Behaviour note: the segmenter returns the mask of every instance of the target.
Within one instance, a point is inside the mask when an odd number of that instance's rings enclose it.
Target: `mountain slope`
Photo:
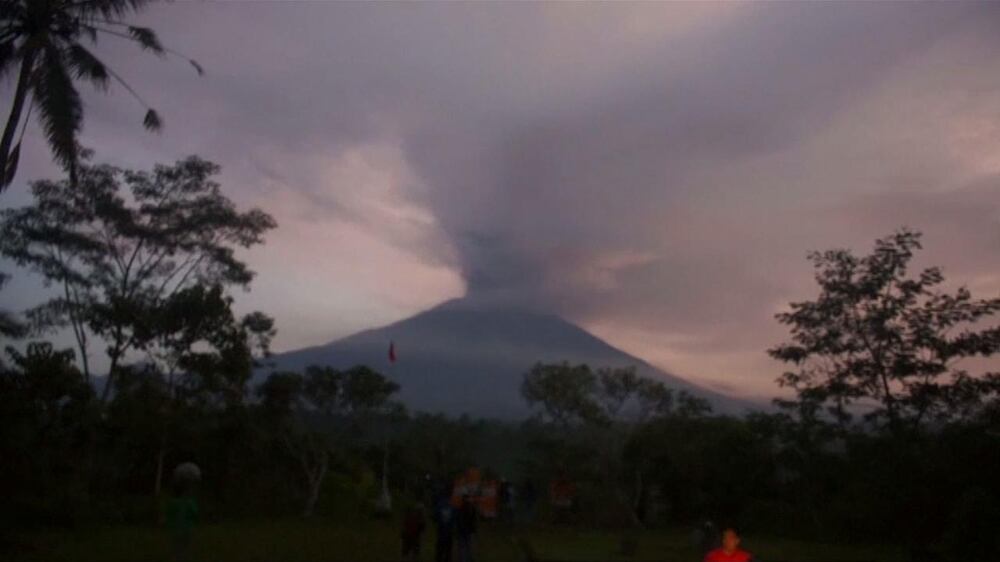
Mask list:
[[[746,403],[708,390],[657,369],[644,361],[615,348],[575,325],[557,316],[518,310],[481,307],[464,300],[453,300],[388,326],[364,331],[328,344],[275,355],[272,359],[277,370],[300,370],[311,364],[328,365],[343,368],[358,364],[366,364],[383,372],[402,386],[400,398],[413,410],[511,419],[525,417],[529,412],[519,393],[522,375],[536,362],[556,362],[587,363],[594,367],[635,366],[640,374],[661,380],[670,387],[685,390],[709,400],[717,411],[737,413],[747,407]],[[390,340],[395,342],[398,361],[392,367],[388,364],[387,351]]]

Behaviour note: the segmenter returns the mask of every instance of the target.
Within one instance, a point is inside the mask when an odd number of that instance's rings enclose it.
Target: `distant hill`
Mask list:
[[[557,316],[521,310],[481,306],[462,299],[456,299],[388,326],[364,331],[324,345],[277,354],[272,359],[274,367],[258,372],[258,380],[272,370],[299,370],[314,364],[345,368],[358,364],[366,364],[381,371],[401,385],[400,399],[411,409],[428,412],[510,419],[526,417],[528,409],[519,393],[522,376],[536,362],[556,362],[587,363],[593,367],[635,366],[640,374],[663,381],[669,387],[685,390],[710,401],[717,412],[740,413],[751,404],[703,388],[651,365],[612,346],[575,325]],[[397,363],[390,367],[387,355],[390,340],[396,344]]]

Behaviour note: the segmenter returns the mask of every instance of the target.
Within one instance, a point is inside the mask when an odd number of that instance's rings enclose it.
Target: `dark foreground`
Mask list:
[[[398,560],[398,535],[395,525],[389,522],[357,522],[351,525],[320,519],[307,522],[294,520],[241,522],[209,524],[198,529],[194,549],[194,562],[296,562],[363,561],[394,562]],[[486,526],[479,535],[476,562],[522,562],[525,558],[523,545],[527,540],[541,561],[595,562],[604,561],[697,562],[699,557],[685,530],[639,532],[637,550],[631,558],[620,553],[621,535],[613,532],[559,528],[544,528],[514,531]],[[164,531],[155,527],[115,526],[72,531],[45,531],[23,536],[5,546],[4,558],[13,562],[131,562],[135,561],[154,562],[170,560],[168,540]],[[763,562],[897,562],[901,556],[891,548],[818,543],[746,536],[746,546]],[[433,561],[433,535],[425,535],[421,562]]]

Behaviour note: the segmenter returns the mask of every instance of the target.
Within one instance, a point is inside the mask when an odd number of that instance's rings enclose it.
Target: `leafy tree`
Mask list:
[[[577,446],[595,449],[589,458],[598,463],[593,473],[611,486],[604,491],[613,491],[615,503],[627,507],[627,516],[634,524],[642,524],[643,501],[647,494],[644,477],[647,471],[640,457],[633,456],[631,470],[627,470],[623,461],[626,445],[642,427],[653,420],[671,417],[698,417],[711,411],[707,402],[682,391],[677,393],[660,382],[637,374],[634,368],[602,368],[595,373],[585,364],[573,366],[567,363],[557,364],[537,364],[524,376],[521,391],[529,405],[540,407],[542,419],[558,428],[563,438],[582,437],[584,441]],[[542,447],[574,448],[571,444],[548,441]]]
[[[146,351],[148,362],[160,379],[167,400],[160,411],[161,422],[154,488],[154,496],[160,495],[171,424],[181,406],[197,405],[201,409],[238,407],[243,405],[248,382],[256,365],[255,355],[264,356],[268,354],[270,341],[274,334],[273,320],[260,312],[254,312],[239,320],[232,311],[232,298],[225,295],[223,286],[217,284],[213,286],[197,285],[182,289],[167,298],[163,305],[150,311],[140,319],[137,346]]]
[[[676,391],[669,388],[661,382],[637,374],[634,367],[613,369],[607,368],[599,369],[597,373],[599,382],[597,401],[602,408],[602,417],[612,424],[636,425],[645,423],[652,418],[677,415],[697,417],[709,413],[711,408],[708,402],[685,391]]]
[[[342,375],[340,397],[340,408],[351,419],[357,421],[363,421],[375,416],[387,415],[393,413],[398,409],[396,403],[390,400],[399,390],[399,385],[389,380],[382,374],[364,365],[359,365],[346,370]],[[323,370],[307,370],[307,377],[314,380],[318,374],[323,374]]]
[[[6,499],[2,516],[11,509],[16,522],[23,524],[25,520],[36,520],[57,513],[64,523],[74,518],[76,510],[84,507],[86,483],[81,474],[80,461],[86,443],[85,434],[96,421],[93,408],[93,391],[83,380],[73,362],[73,350],[57,350],[47,342],[31,342],[23,352],[7,347],[9,363],[0,368],[0,454],[5,459],[0,465],[0,486]]]
[[[703,522],[707,517],[717,521],[763,525],[764,514],[747,517],[761,501],[775,502],[780,491],[775,482],[778,471],[768,441],[755,434],[744,420],[724,417],[684,417],[675,416],[654,419],[637,430],[625,449],[626,465],[642,474],[650,495],[655,492],[673,520],[687,524],[693,521]]]
[[[449,484],[451,476],[484,461],[476,459],[476,442],[484,441],[483,445],[499,455],[511,458],[511,451],[495,451],[496,443],[478,436],[476,425],[466,418],[452,419],[440,414],[417,413],[403,425],[397,438],[399,442],[396,466],[399,472],[423,479],[427,475],[432,475],[435,480],[432,484],[439,487]],[[428,484],[427,482],[406,482],[413,488],[419,488]],[[430,493],[439,493],[441,489],[432,489]]]
[[[275,333],[273,319],[260,312],[253,312],[238,319],[232,310],[233,300],[226,294],[223,285],[216,284],[211,286],[197,285],[185,288],[173,294],[158,308],[142,319],[140,338],[137,345],[146,351],[149,364],[155,365],[165,378],[171,393],[182,392],[195,399],[205,401],[207,406],[239,406],[245,402],[247,386],[254,368],[261,365],[260,359],[269,355],[270,342]]]
[[[965,287],[950,293],[939,289],[945,278],[940,269],[932,267],[910,276],[907,269],[916,250],[920,250],[920,233],[904,230],[876,242],[873,254],[858,257],[848,250],[835,250],[810,254],[821,291],[816,300],[792,303],[790,311],[777,314],[778,321],[791,327],[793,341],[770,349],[770,355],[795,367],[778,378],[779,384],[797,391],[797,403],[787,405],[815,413],[822,407],[843,427],[851,423],[857,407],[870,407],[863,419],[898,435],[920,429],[929,421],[939,422],[973,416],[1000,390],[1000,373],[970,374],[965,358],[992,356],[1000,349],[1000,326],[984,326],[985,322],[1000,310],[1000,298],[975,300]]]
[[[0,212],[0,251],[20,265],[42,275],[48,284],[57,284],[62,293],[27,313],[41,330],[70,326],[75,339],[85,377],[90,378],[89,356],[90,334],[106,342],[110,366],[100,402],[106,403],[128,352],[147,352],[157,344],[161,351],[191,339],[183,330],[170,336],[149,322],[153,318],[171,322],[167,303],[176,302],[175,310],[183,310],[183,291],[199,286],[213,287],[248,286],[254,274],[235,254],[235,250],[262,243],[264,234],[276,225],[271,217],[258,209],[240,213],[212,178],[220,171],[217,165],[193,156],[169,166],[157,165],[152,172],[129,171],[106,165],[81,166],[78,181],[38,181],[32,184],[35,204]]]
[[[329,468],[331,455],[336,442],[343,442],[348,435],[356,437],[361,436],[365,428],[372,426],[376,417],[386,417],[399,409],[398,405],[390,399],[400,387],[369,367],[359,365],[342,372],[331,367],[309,366],[303,375],[291,372],[272,373],[258,388],[262,409],[277,429],[278,437],[299,463],[305,483],[305,500],[302,515],[309,518],[313,513]]]
[[[315,509],[325,477],[329,468],[330,452],[330,444],[325,435],[306,426],[303,417],[310,404],[305,389],[306,385],[303,375],[291,372],[272,373],[258,388],[257,393],[261,400],[261,406],[270,425],[287,450],[299,464],[304,482],[305,498],[302,513],[304,517],[311,517]]]
[[[599,422],[602,418],[601,411],[593,396],[597,389],[597,378],[589,366],[584,364],[572,366],[567,363],[557,364],[544,364],[538,363],[524,376],[520,392],[530,407],[540,407],[542,419],[566,429],[590,422]]]
[[[521,393],[530,406],[539,408],[542,419],[563,428],[585,425],[619,426],[641,424],[654,417],[674,415],[701,415],[711,411],[708,403],[683,391],[676,392],[659,381],[638,375],[633,367],[600,369],[595,373],[587,364],[573,365],[564,362],[560,364],[536,364],[522,379]]]
[[[159,56],[178,53],[163,46],[152,29],[128,25],[124,20],[149,4],[149,0],[0,0],[0,78],[18,68],[11,109],[0,142],[0,192],[10,185],[16,172],[21,140],[14,144],[19,125],[26,124],[34,107],[56,161],[63,165],[75,180],[78,160],[78,134],[83,124],[83,105],[74,81],[88,82],[100,90],[107,90],[112,79],[121,85],[146,108],[144,124],[147,129],[158,130],[161,125],[160,117],[119,74],[110,68],[90,50],[102,35],[130,41]],[[195,61],[187,59],[201,75],[202,69]]]

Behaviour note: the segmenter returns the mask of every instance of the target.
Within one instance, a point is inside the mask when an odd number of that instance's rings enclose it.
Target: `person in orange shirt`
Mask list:
[[[730,526],[723,529],[722,536],[722,546],[707,553],[703,562],[752,562],[753,558],[750,553],[739,548],[741,538],[736,528]]]

